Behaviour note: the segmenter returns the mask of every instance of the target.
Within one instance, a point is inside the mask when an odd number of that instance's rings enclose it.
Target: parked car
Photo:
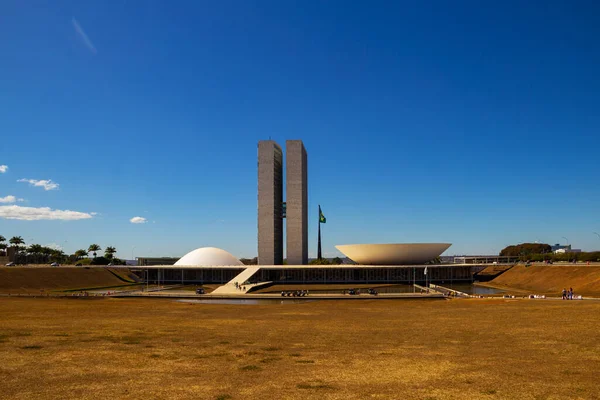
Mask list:
[[[61,265],[55,262],[54,262],[50,264],[50,266],[55,267],[57,267]]]
[[[17,265],[13,262],[10,262],[5,265],[7,266],[13,266]]]
[[[196,294],[205,294],[205,290],[202,288],[197,288],[196,290]]]
[[[82,263],[76,263],[78,264],[74,264],[77,266],[82,266]]]

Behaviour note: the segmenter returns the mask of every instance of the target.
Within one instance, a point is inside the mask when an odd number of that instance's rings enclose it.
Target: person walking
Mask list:
[[[566,300],[567,298],[567,293],[566,288],[563,288],[562,293],[562,300]]]
[[[569,300],[572,300],[573,298],[573,289],[574,288],[570,287],[569,292]]]

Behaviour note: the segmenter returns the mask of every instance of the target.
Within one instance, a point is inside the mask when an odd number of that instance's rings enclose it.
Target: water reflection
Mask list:
[[[441,286],[469,294],[480,295],[491,295],[505,292],[503,290],[473,285],[469,283],[436,283]],[[381,286],[373,285],[373,287],[379,294],[384,294],[420,293],[420,289],[416,288],[412,285],[406,284],[397,284],[395,285]],[[312,294],[330,294],[341,295],[345,292],[347,293],[348,289],[353,288],[351,284],[345,289],[332,289],[320,290],[315,287],[306,287],[310,292]],[[368,293],[368,288],[364,287],[360,287],[361,293]],[[270,291],[264,293],[279,293],[279,291]]]
[[[505,291],[493,288],[479,286],[466,283],[459,283],[457,284],[440,284],[442,286],[455,290],[469,294],[478,295],[492,295],[502,293]]]
[[[175,301],[179,302],[197,304],[219,304],[242,305],[254,305],[277,304],[295,304],[311,302],[316,300],[298,299],[291,299],[287,300],[275,299],[197,299],[181,299]]]

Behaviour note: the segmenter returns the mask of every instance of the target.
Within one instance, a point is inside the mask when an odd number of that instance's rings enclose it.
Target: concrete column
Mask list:
[[[308,263],[308,201],[307,178],[307,153],[301,140],[288,140],[286,143],[286,201],[287,205],[286,226],[286,239],[287,261],[289,265],[304,265]]]
[[[258,265],[283,265],[283,226],[282,213],[283,191],[283,156],[281,148],[276,142],[270,140],[258,142]]]

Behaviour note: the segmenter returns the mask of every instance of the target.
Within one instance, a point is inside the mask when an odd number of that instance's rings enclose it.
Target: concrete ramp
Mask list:
[[[251,289],[255,286],[265,284],[262,283],[251,285],[250,284],[244,285],[244,282],[248,281],[254,274],[260,270],[260,267],[249,267],[236,276],[230,281],[214,290],[211,294],[217,294],[221,295],[225,294],[229,295],[234,294],[245,294]],[[236,288],[236,282],[238,285]]]
[[[418,284],[414,284],[413,286],[417,289],[421,290],[420,291],[425,293],[428,294],[432,293],[433,294],[442,294],[444,293],[432,287],[432,285],[429,286],[431,287],[425,287]]]
[[[431,284],[430,286],[436,290],[437,291],[445,294],[446,295],[450,295],[458,297],[471,297],[469,294],[439,285]]]

